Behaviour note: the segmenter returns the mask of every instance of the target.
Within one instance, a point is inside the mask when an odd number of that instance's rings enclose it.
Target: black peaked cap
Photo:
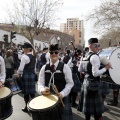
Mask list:
[[[52,51],[59,50],[58,44],[52,44],[49,46],[49,50]]]
[[[90,38],[88,41],[88,43],[89,45],[94,43],[98,43],[98,39],[96,38]]]
[[[26,41],[22,47],[25,48],[33,48],[31,44],[27,42]]]

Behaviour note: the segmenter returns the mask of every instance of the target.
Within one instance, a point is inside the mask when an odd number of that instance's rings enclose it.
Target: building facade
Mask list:
[[[25,41],[26,42],[30,42],[29,43],[31,42],[24,36],[20,34],[15,33],[17,34],[15,34],[15,38],[11,39],[10,35],[11,37],[11,32],[0,29],[0,50],[3,49],[5,49],[7,46],[8,48],[13,46],[13,43],[16,48],[20,46],[18,45],[23,45]],[[35,49],[36,53],[38,49],[41,50],[45,47],[48,47],[49,45],[49,43],[48,42],[44,42],[34,39],[34,45],[33,45]],[[5,36],[7,36],[6,38],[5,40]]]
[[[74,40],[73,36],[70,35],[62,32],[49,29],[47,29],[45,30],[38,35],[35,35],[33,39],[33,43],[32,43],[34,47],[36,52],[43,49],[44,47],[48,47],[51,42],[52,42],[56,43],[55,42],[59,44],[59,49],[60,47],[63,52],[65,48],[68,44],[69,42]],[[25,35],[20,32],[20,29],[17,29],[16,26],[14,26],[10,24],[9,25],[7,24],[2,24],[1,22],[0,27],[0,50],[5,48],[8,47],[12,47],[13,45],[17,47],[18,48],[17,46],[21,46],[24,42],[30,42],[30,40],[26,37],[28,36],[23,36]],[[10,37],[13,36],[12,38]]]
[[[61,23],[60,26],[60,31],[68,34],[74,37],[74,43],[76,46],[79,45],[84,46],[85,43],[84,38],[84,24],[83,20],[79,20],[79,18],[67,18],[67,23]]]

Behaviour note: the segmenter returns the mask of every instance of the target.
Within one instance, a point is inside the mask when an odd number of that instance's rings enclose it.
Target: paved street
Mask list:
[[[6,119],[9,120],[32,120],[31,116],[28,114],[21,111],[21,109],[24,105],[24,103],[23,98],[21,93],[18,94],[14,95],[13,94],[12,100],[13,110],[13,114],[8,118]],[[111,94],[108,95],[105,102],[106,107],[110,108],[109,109],[109,111],[105,112],[103,115],[103,120],[120,120],[120,94],[119,97],[119,103],[117,107],[111,107],[106,105],[106,103],[107,101],[112,99],[112,91]],[[74,107],[73,109],[72,107],[74,120],[84,120],[84,115],[78,112],[77,111]],[[94,120],[93,118],[90,120]]]

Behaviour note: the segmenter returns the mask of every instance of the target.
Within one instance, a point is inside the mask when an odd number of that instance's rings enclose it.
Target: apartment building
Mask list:
[[[84,24],[83,26],[84,22],[83,24],[84,21],[83,20],[79,20],[79,18],[67,18],[67,22],[65,23],[61,23],[60,26],[60,31],[68,34],[72,36],[74,36],[74,43],[76,46],[79,45],[84,46],[85,43],[84,38]]]

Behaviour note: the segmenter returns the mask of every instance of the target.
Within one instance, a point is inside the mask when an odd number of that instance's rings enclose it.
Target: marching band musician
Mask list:
[[[80,74],[78,70],[78,68],[81,56],[81,50],[77,49],[73,56],[71,58],[68,62],[68,66],[71,68],[73,81],[74,81],[74,85],[73,88],[72,88],[69,96],[70,96],[71,103],[72,107],[77,107],[76,100],[78,93],[79,91],[80,93],[81,85],[81,81],[79,75]]]
[[[68,65],[63,63],[59,61],[59,51],[58,44],[52,44],[52,46],[51,44],[49,48],[50,56],[50,62],[45,65],[41,68],[41,70],[39,74],[38,87],[38,91],[40,92],[44,95],[49,95],[51,93],[52,89],[48,89],[48,87],[50,80],[51,76],[51,72],[52,72],[56,73],[54,75],[54,84],[55,84],[57,88],[59,93],[59,97],[61,97],[62,98],[65,105],[64,109],[63,107],[62,110],[62,118],[65,120],[73,120],[71,105],[70,103],[69,96],[68,96],[74,84],[72,78],[72,74],[70,69]],[[58,70],[62,71],[59,73],[57,73],[57,69]],[[50,73],[46,72],[49,70]],[[61,120],[59,117],[57,120],[59,119]]]
[[[66,55],[64,56],[63,61],[66,65],[67,64],[71,57],[71,55],[69,54],[71,54],[69,49],[66,50]]]
[[[89,51],[89,47],[85,47],[82,54],[80,61],[81,63],[82,61],[82,60]],[[84,75],[85,77],[84,72],[80,72],[80,68],[79,67],[81,66],[78,66],[78,70],[80,74],[80,76],[79,76],[82,84],[84,80]]]
[[[24,53],[21,59],[20,65],[17,72],[19,74],[19,78],[21,75],[22,85],[22,92],[24,95],[25,107],[23,108],[22,109],[23,112],[28,112],[27,107],[27,103],[28,103],[30,99],[29,97],[31,97],[31,99],[35,97],[35,67],[36,59],[34,55],[32,55],[32,52],[33,48],[31,44],[27,42],[25,42],[23,46],[24,52]]]
[[[46,46],[44,49],[43,47],[43,52],[40,58],[41,58],[41,60],[42,66],[46,64],[49,60],[49,56],[48,49]]]
[[[0,55],[0,88],[3,87],[3,83],[4,85],[6,75],[5,70],[5,64],[4,60]]]
[[[100,85],[100,75],[102,75],[107,70],[111,68],[111,64],[108,63],[104,68],[100,69],[100,59],[98,55],[97,54],[99,50],[99,46],[98,39],[96,38],[90,38],[88,41],[89,47],[89,51],[87,55],[85,57],[80,64],[80,72],[84,72],[85,73],[85,77],[81,91],[82,95],[82,96],[80,97],[84,99],[80,99],[79,104],[79,110],[85,114],[85,118],[86,120],[90,120],[91,115],[94,115],[95,120],[102,120],[102,113],[104,112],[104,108],[102,100],[101,90]]]

